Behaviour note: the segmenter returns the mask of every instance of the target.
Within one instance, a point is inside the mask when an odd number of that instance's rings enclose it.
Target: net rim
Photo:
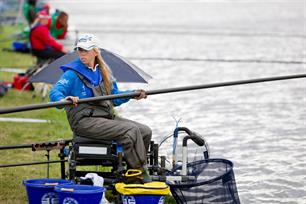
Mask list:
[[[193,162],[187,164],[187,168],[189,166],[202,164],[203,163],[220,162],[228,164],[231,167],[224,174],[216,177],[207,181],[202,181],[193,183],[183,184],[182,183],[178,184],[174,184],[168,183],[168,185],[172,188],[186,188],[195,187],[212,183],[218,180],[223,179],[221,178],[229,175],[229,174],[233,172],[233,166],[234,166],[232,162],[226,159],[219,158],[215,158],[213,159],[205,159]],[[178,169],[182,168],[182,166],[180,166],[176,168],[170,173],[172,173]]]

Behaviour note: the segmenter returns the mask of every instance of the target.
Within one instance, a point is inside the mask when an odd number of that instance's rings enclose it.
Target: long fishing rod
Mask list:
[[[216,83],[209,84],[205,84],[189,86],[171,88],[152,90],[146,91],[146,95],[151,95],[167,93],[186,91],[201,89],[215,88],[220,87],[239,85],[265,82],[274,81],[293,79],[302,78],[306,78],[306,74],[299,74],[295,75],[291,75],[272,77],[252,79],[236,81]],[[5,114],[26,111],[49,108],[54,107],[59,107],[67,105],[71,105],[74,103],[71,101],[61,101],[57,102],[53,102],[38,104],[34,104],[4,109],[0,109],[0,114]],[[77,104],[93,102],[104,100],[109,100],[123,98],[131,98],[139,96],[140,93],[136,92],[129,93],[119,94],[110,95],[80,99]]]
[[[214,62],[218,62],[237,63],[262,63],[281,64],[306,64],[306,62],[302,61],[297,61],[291,60],[291,61],[271,60],[251,59],[231,59],[205,58],[183,58],[165,57],[127,57],[128,59],[135,60],[149,60],[153,61],[157,60],[162,61],[199,61]]]

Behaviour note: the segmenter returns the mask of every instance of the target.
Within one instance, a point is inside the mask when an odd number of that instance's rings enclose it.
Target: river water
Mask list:
[[[229,1],[133,1],[128,3],[124,1],[74,0],[50,0],[51,6],[67,11],[70,15],[69,23],[82,33],[87,32],[95,33],[100,39],[103,47],[126,57],[153,77],[149,84],[120,84],[120,88],[143,88],[148,90],[202,84],[293,74],[306,73],[306,1],[289,0],[285,1]],[[192,91],[150,96],[147,100],[133,101],[123,105],[118,109],[121,115],[147,124],[152,128],[155,141],[159,142],[166,136],[171,134],[176,124],[175,120],[181,119],[179,125],[187,127],[205,137],[209,145],[212,158],[226,158],[233,162],[237,185],[241,203],[306,203],[306,79],[301,79]],[[172,138],[162,145],[161,154],[171,154]]]

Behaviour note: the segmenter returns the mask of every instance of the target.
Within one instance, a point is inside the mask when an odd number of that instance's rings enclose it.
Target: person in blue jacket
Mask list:
[[[77,51],[79,58],[67,64],[60,67],[64,72],[60,79],[54,86],[50,92],[50,99],[52,102],[64,100],[69,100],[73,102],[74,106],[65,106],[67,117],[72,131],[78,136],[101,140],[114,140],[123,145],[124,152],[124,156],[129,166],[134,169],[140,169],[143,173],[144,182],[148,182],[151,180],[148,171],[146,158],[152,134],[151,129],[145,125],[134,121],[117,116],[114,112],[114,106],[118,106],[131,100],[127,98],[109,100],[105,100],[97,102],[77,104],[79,99],[112,94],[125,93],[129,91],[120,91],[114,78],[111,72],[104,62],[99,50],[96,37],[91,34],[83,34],[79,39],[75,49]],[[141,89],[138,91],[140,95],[134,99],[138,100],[147,97],[145,91]]]

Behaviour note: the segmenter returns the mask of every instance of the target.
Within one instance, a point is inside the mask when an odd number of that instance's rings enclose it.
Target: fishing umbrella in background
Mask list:
[[[126,59],[116,54],[105,49],[100,48],[101,54],[105,62],[108,66],[112,72],[118,83],[119,82],[142,83],[148,83],[148,80],[152,78],[151,76]],[[55,84],[63,73],[59,67],[68,63],[78,58],[78,54],[74,51],[63,56],[54,61],[48,65],[44,67],[32,75],[29,79],[30,82],[35,83],[40,82],[44,83]]]

